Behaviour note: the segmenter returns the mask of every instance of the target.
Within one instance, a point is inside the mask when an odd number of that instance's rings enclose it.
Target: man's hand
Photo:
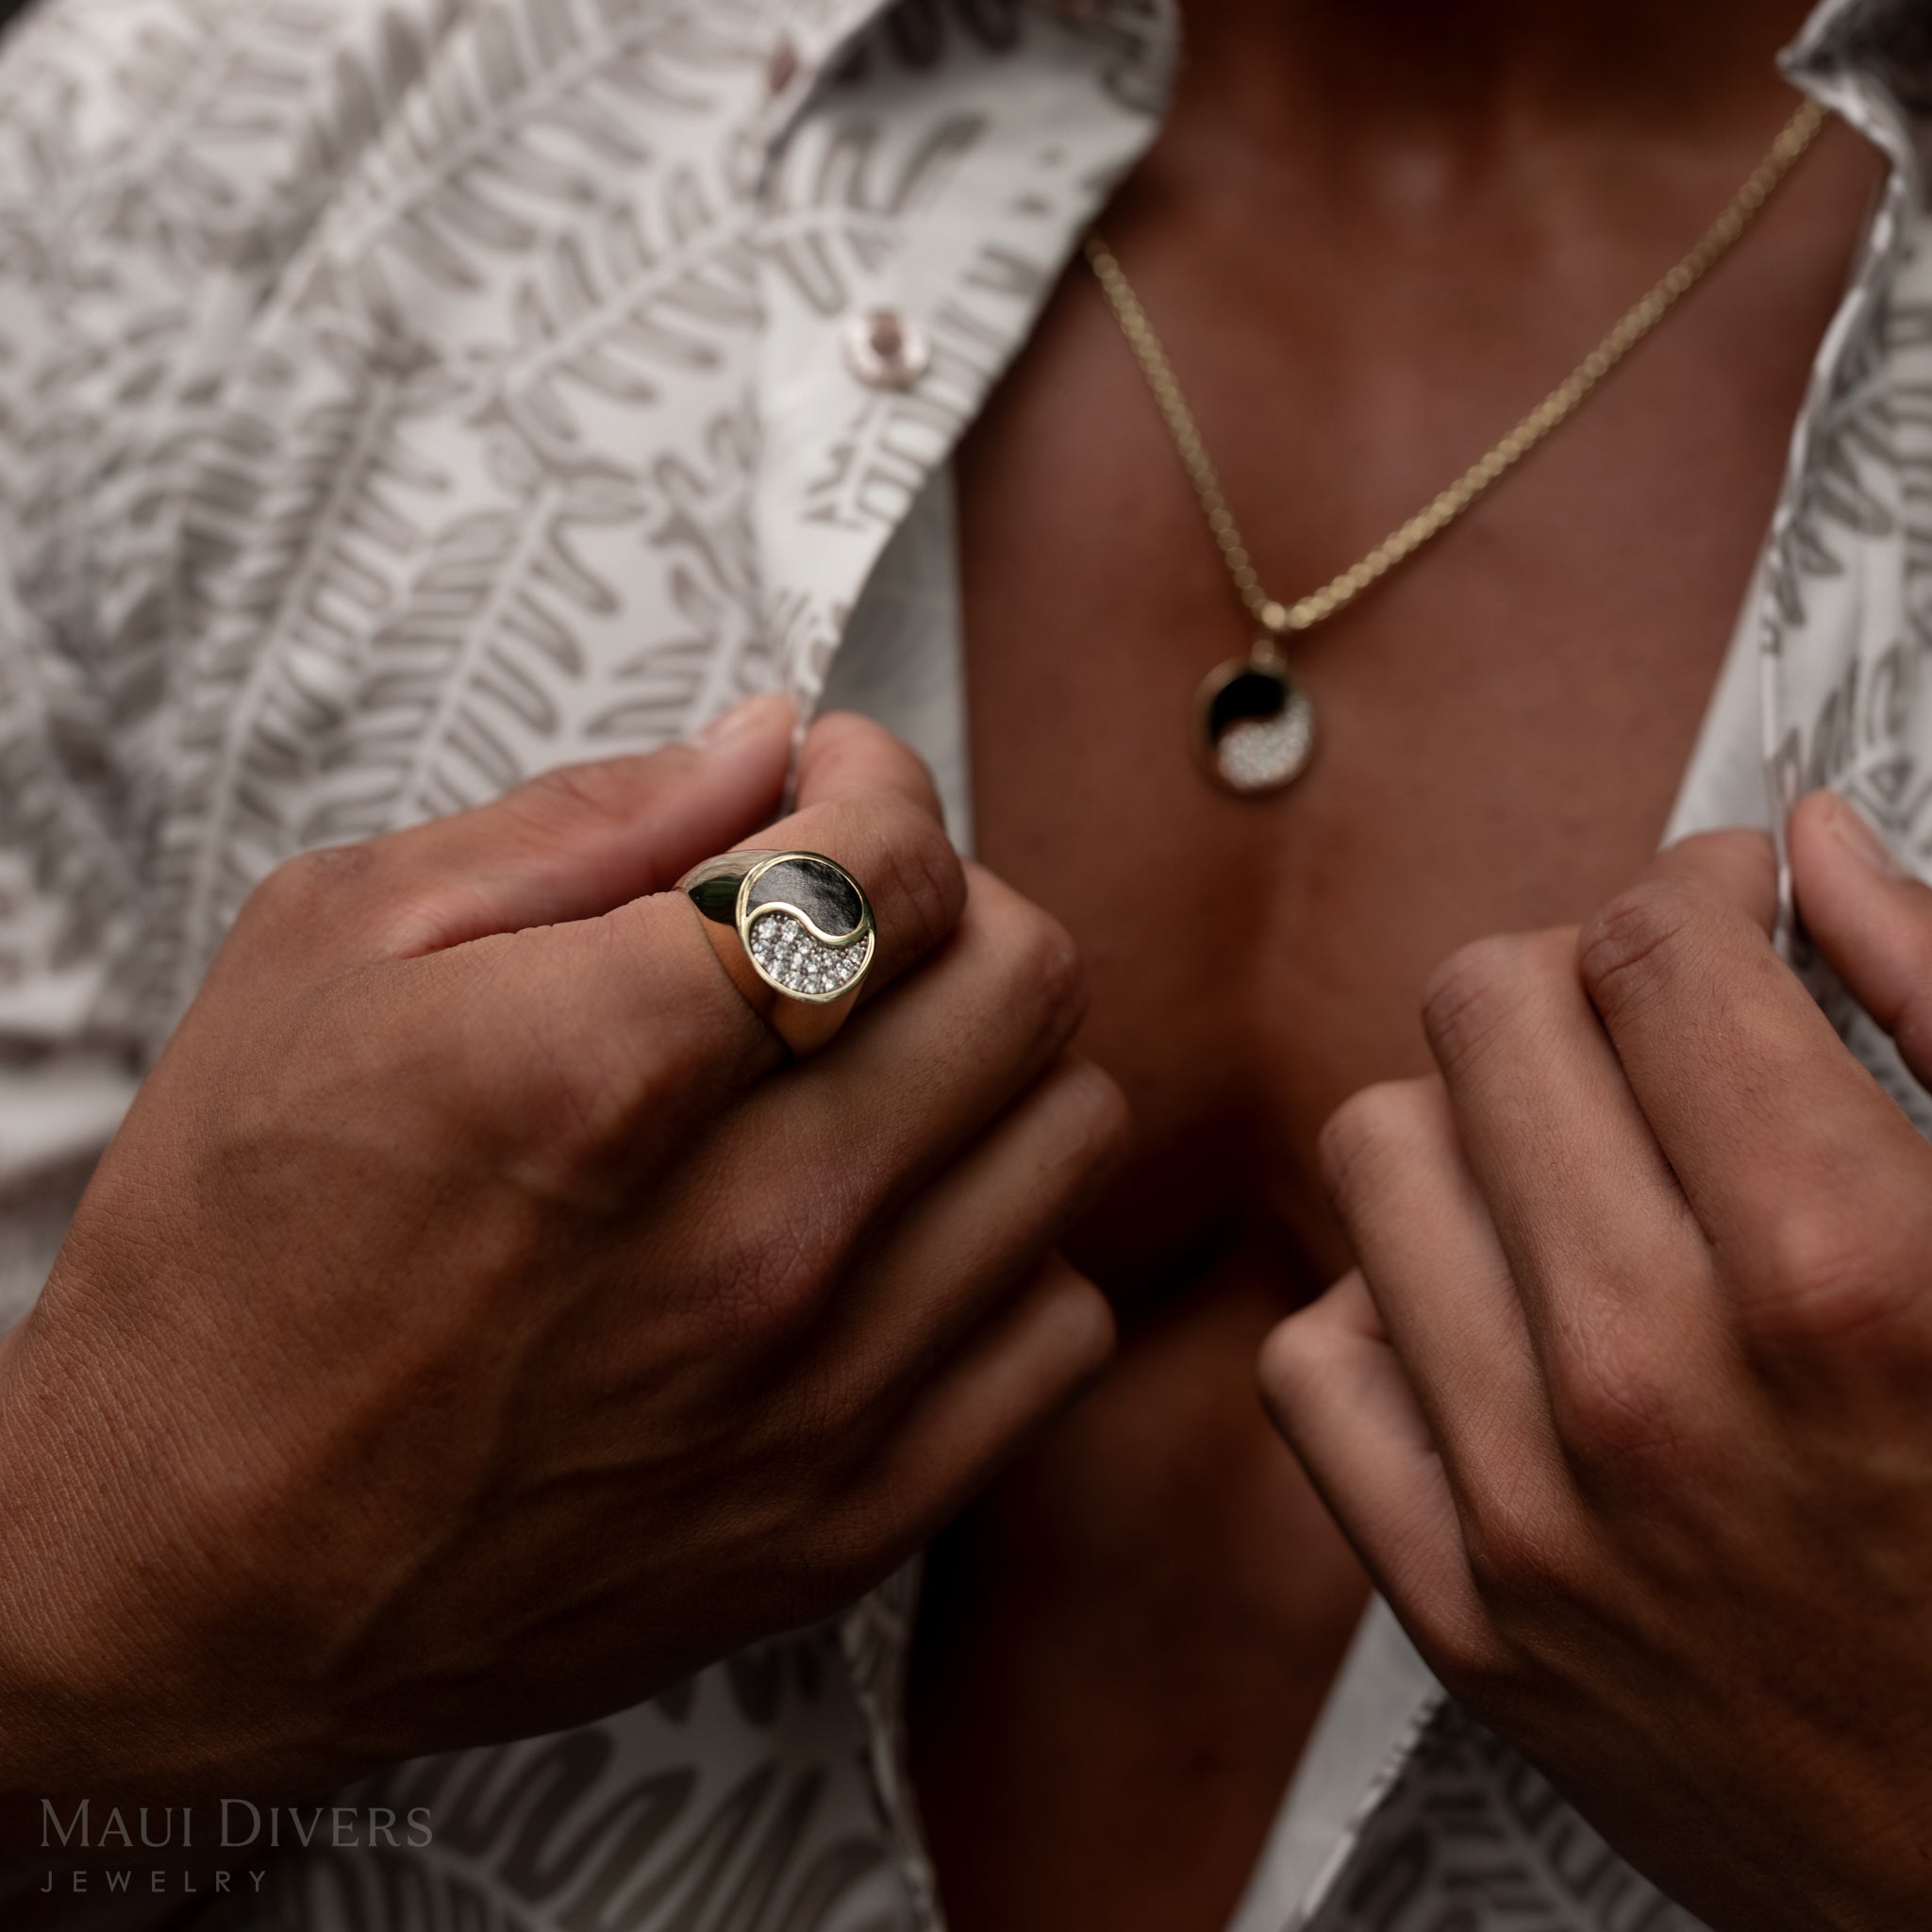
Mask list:
[[[1270,1339],[1261,1372],[1274,1413],[1398,1613],[1449,1690],[1538,1762],[1628,1857],[1724,1932],[1894,1932],[1932,1924],[1932,1151],[1855,1059],[1770,944],[1774,871],[1767,840],[1730,832],[1685,841],[1583,928],[1480,942],[1449,959],[1428,990],[1424,1018],[1442,1077],[1365,1091],[1327,1128],[1324,1158],[1359,1268]],[[1799,909],[1819,946],[1923,1079],[1932,1081],[1932,891],[1894,872],[1849,806],[1817,795],[1791,826]]]
[[[1079,973],[1064,932],[991,878],[960,869],[919,761],[883,732],[850,716],[819,723],[803,746],[797,814],[753,842],[824,851],[849,866],[875,901],[879,952],[863,1003],[833,1046],[796,1065],[723,971],[677,875],[764,824],[778,801],[791,714],[771,701],[712,744],[558,773],[479,811],[290,864],[256,895],[99,1170],[41,1305],[0,1351],[0,1798],[38,1826],[40,1799],[308,1794],[392,1758],[565,1725],[634,1702],[746,1641],[840,1608],[914,1550],[1108,1355],[1107,1305],[1051,1252],[1124,1132],[1118,1091],[1064,1051],[1082,1012]]]

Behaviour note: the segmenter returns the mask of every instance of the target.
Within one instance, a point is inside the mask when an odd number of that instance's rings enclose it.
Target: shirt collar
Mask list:
[[[1822,0],[1783,57],[1783,68],[1794,81],[1875,135],[1870,121],[1876,115],[1903,130],[1902,141],[1881,143],[1921,157],[1932,150],[1932,7],[1924,0]],[[764,136],[775,144],[822,82],[838,73],[845,53],[906,0],[788,0],[780,11],[784,25],[773,65],[773,96]],[[1039,0],[1050,11],[1090,19],[1107,14],[1112,0]]]
[[[885,17],[910,4],[910,0],[786,0],[778,11],[782,26],[770,61],[767,107],[756,131],[769,168],[771,157],[824,87],[836,79],[847,58]],[[1110,14],[1145,13],[1150,8],[1166,18],[1166,39],[1177,33],[1174,0],[1032,0],[1041,11],[1103,29]]]
[[[1878,146],[1894,162],[1896,188],[1906,205],[1922,205],[1926,161],[1932,155],[1932,8],[1924,0],[1823,0],[1780,60],[1792,83],[1821,101]]]
[[[1864,73],[1885,83],[1907,111],[1919,116],[1932,111],[1932,8],[1922,0],[1821,0],[1785,58],[1789,68],[1807,70]]]

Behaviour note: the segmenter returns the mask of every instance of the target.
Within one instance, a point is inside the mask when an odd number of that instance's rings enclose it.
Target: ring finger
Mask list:
[[[884,1238],[870,1251],[816,1344],[827,1374],[847,1380],[862,1374],[866,1406],[881,1401],[888,1411],[915,1399],[969,1330],[1027,1277],[1090,1205],[1126,1145],[1125,1106],[1115,1084],[1089,1062],[1065,1058],[933,1184],[910,1202]]]
[[[842,1247],[826,1261],[836,1270],[1039,1078],[1071,1041],[1085,1007],[1073,947],[1058,928],[996,878],[974,868],[967,908],[952,940],[921,972],[857,1018],[836,1045],[742,1097],[690,1182],[720,1204],[753,1202],[809,1241],[817,1229]]]

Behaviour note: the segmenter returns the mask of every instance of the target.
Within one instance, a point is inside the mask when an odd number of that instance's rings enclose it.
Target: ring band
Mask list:
[[[841,866],[820,854],[792,851],[740,851],[710,859],[685,875],[678,884],[704,917],[708,933],[740,989],[794,1051],[803,1053],[824,1043],[841,1025],[876,956],[874,911],[862,888]]]

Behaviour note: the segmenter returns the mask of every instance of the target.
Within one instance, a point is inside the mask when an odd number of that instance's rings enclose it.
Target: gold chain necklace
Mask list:
[[[1084,243],[1087,259],[1152,391],[1241,603],[1259,628],[1248,658],[1219,666],[1202,685],[1196,699],[1196,740],[1207,772],[1229,790],[1245,794],[1273,793],[1304,772],[1315,747],[1313,706],[1284,662],[1281,641],[1330,619],[1456,521],[1574,413],[1604,379],[1738,242],[1824,125],[1824,110],[1808,99],[1793,114],[1729,204],[1690,250],[1614,325],[1566,378],[1445,489],[1344,571],[1291,605],[1280,603],[1265,591],[1166,352],[1116,257],[1096,232]]]

